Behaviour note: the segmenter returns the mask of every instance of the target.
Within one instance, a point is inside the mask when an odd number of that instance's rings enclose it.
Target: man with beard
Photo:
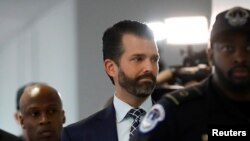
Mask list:
[[[154,40],[153,33],[146,25],[136,21],[126,20],[119,22],[106,30],[103,36],[103,58],[105,70],[114,85],[115,90],[114,95],[113,102],[102,110],[83,120],[68,126],[63,129],[62,136],[62,141],[128,141],[129,139],[134,133],[141,119],[145,114],[151,108],[152,104],[151,94],[156,84],[156,77],[158,73],[158,66],[159,56],[158,49]]]
[[[20,98],[19,104],[20,110],[19,115],[19,119],[21,126],[23,129],[25,133],[25,140],[30,141],[60,141],[62,126],[65,121],[64,111],[62,107],[62,103],[59,92],[50,86],[46,84],[42,83],[33,83],[35,84],[30,84],[26,86]]]
[[[246,134],[250,126],[250,112],[249,108],[250,104],[250,10],[240,7],[234,7],[220,13],[216,16],[216,20],[211,30],[210,47],[208,50],[208,57],[213,67],[213,72],[208,78],[199,84],[164,95],[152,108],[141,122],[138,131],[133,139],[135,141],[199,141],[214,140],[218,139],[223,140],[225,136],[229,137],[233,135],[235,140],[249,140],[250,133]]]

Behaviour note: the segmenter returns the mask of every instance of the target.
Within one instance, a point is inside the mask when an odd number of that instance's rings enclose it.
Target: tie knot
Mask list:
[[[140,117],[145,115],[146,112],[142,109],[140,108],[134,108],[130,110],[127,114],[127,116],[131,117],[135,120],[136,119],[140,119]]]

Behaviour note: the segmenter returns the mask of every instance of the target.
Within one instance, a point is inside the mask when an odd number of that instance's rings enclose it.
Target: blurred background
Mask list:
[[[155,32],[161,56],[161,71],[170,68],[180,68],[184,66],[195,66],[201,63],[207,63],[204,51],[208,44],[209,28],[214,19],[214,15],[220,11],[233,6],[242,6],[250,8],[249,0],[159,0],[57,0],[0,0],[0,97],[0,128],[17,135],[20,135],[20,128],[14,119],[14,115],[16,104],[16,93],[18,88],[27,83],[37,81],[46,82],[59,90],[62,96],[64,108],[66,113],[66,121],[65,126],[88,116],[103,108],[106,102],[114,93],[112,84],[104,71],[102,61],[102,35],[105,30],[112,25],[117,22],[125,19],[136,20],[147,23]],[[201,19],[197,24],[201,23],[201,28],[195,32],[191,25],[194,25],[197,17]],[[189,39],[188,37],[193,37],[198,40]],[[193,29],[190,31],[185,31],[185,29]],[[201,39],[196,34],[200,36],[204,34]],[[187,16],[190,21],[186,21]],[[185,33],[188,34],[182,37]],[[171,38],[177,36],[177,38]]]

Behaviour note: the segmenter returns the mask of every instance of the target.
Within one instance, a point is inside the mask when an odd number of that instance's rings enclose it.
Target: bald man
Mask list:
[[[36,83],[25,88],[24,92],[21,97],[20,100],[19,107],[20,105],[20,113],[19,117],[22,128],[26,131],[27,135],[28,141],[60,141],[60,136],[62,128],[62,126],[65,121],[64,111],[63,108],[62,103],[59,92],[50,86],[46,84],[40,83]]]

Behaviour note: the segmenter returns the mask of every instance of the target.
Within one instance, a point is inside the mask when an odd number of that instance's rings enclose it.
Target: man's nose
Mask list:
[[[158,64],[157,63],[150,60],[146,61],[145,60],[144,68],[144,72],[151,72],[158,71]]]
[[[50,123],[50,118],[48,114],[44,113],[42,113],[41,116],[40,120],[40,124],[46,124]]]
[[[234,56],[234,63],[237,64],[245,63],[247,59],[248,55],[249,57],[249,52],[248,52],[245,50],[238,48],[235,53]]]

